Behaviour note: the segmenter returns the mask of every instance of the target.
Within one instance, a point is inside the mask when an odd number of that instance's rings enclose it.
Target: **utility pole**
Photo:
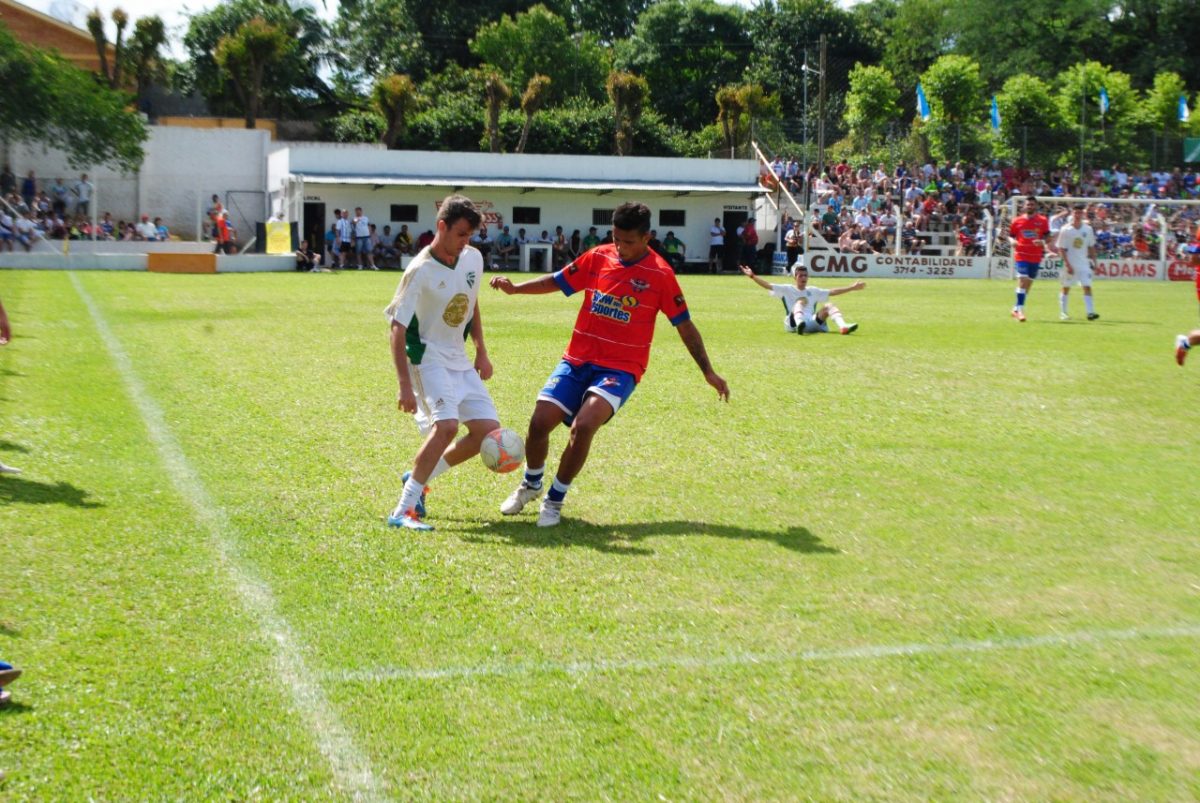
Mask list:
[[[827,35],[821,34],[819,41],[820,52],[819,59],[819,89],[818,112],[819,117],[818,126],[818,154],[817,161],[819,171],[824,165],[825,133],[826,99]]]

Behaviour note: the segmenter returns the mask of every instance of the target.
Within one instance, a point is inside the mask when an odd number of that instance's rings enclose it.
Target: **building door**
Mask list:
[[[324,234],[333,221],[326,221],[325,214],[326,205],[322,203],[305,202],[303,206],[302,239],[308,239],[311,248],[319,254],[323,251],[325,244]]]
[[[722,224],[726,233],[722,265],[722,269],[726,271],[737,271],[740,260],[741,250],[741,241],[737,233],[738,229],[748,218],[748,213],[744,211],[732,211],[726,210],[723,214]]]

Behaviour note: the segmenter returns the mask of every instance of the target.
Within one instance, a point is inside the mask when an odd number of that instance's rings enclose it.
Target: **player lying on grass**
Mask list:
[[[860,280],[848,286],[827,290],[807,286],[808,274],[802,262],[798,261],[792,267],[794,284],[773,284],[755,275],[750,266],[740,265],[741,272],[782,302],[786,312],[784,322],[786,331],[801,334],[828,332],[828,321],[832,320],[840,333],[846,335],[856,331],[858,323],[846,323],[838,307],[826,301],[831,297],[866,288],[866,283]]]
[[[526,440],[526,472],[521,484],[499,508],[504,515],[515,515],[541,494],[550,434],[559,423],[570,425],[570,436],[538,518],[538,527],[559,524],[563,502],[570,485],[585,464],[595,433],[612,418],[632,394],[647,366],[657,313],[661,310],[670,320],[706,379],[724,401],[730,396],[726,382],[713,369],[673,271],[663,258],[649,249],[651,211],[643,204],[625,203],[613,213],[613,242],[592,248],[552,275],[515,285],[506,277],[492,278],[491,286],[508,294],[541,294],[560,291],[569,296],[583,290],[583,300],[566,353],[537,397]]]
[[[387,519],[390,526],[422,531],[434,529],[423,520],[425,491],[428,483],[448,469],[478,454],[483,436],[499,427],[497,410],[483,382],[494,373],[487,355],[477,294],[485,270],[481,253],[467,244],[482,218],[472,201],[462,196],[449,196],[440,205],[433,242],[415,256],[406,269],[392,301],[385,310],[391,326],[391,349],[399,386],[397,402],[401,411],[413,414],[425,440],[417,452],[412,470],[403,474],[404,489],[396,508]],[[475,345],[474,362],[467,356],[464,343],[468,333]],[[455,442],[460,425],[466,425],[467,433]]]

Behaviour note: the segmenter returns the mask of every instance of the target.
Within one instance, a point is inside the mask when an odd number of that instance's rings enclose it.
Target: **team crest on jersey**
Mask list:
[[[471,271],[466,274],[466,281],[469,288],[473,287],[476,277],[475,271]]]
[[[633,286],[634,290],[639,292],[644,291],[650,288],[650,283],[640,278],[635,278],[630,280],[630,284]]]
[[[637,305],[636,300],[631,296],[618,297],[598,291],[594,291],[590,310],[592,314],[612,319],[621,323],[628,323],[631,318],[630,310]]]
[[[462,324],[466,318],[470,304],[468,296],[462,293],[457,293],[450,301],[447,305],[443,313],[443,320],[449,327],[457,327]]]
[[[679,293],[674,299],[675,304],[680,307],[685,306],[685,301],[683,295]]]
[[[574,275],[573,274],[577,273],[578,269],[577,265],[574,263],[570,264],[567,269],[568,274]]]

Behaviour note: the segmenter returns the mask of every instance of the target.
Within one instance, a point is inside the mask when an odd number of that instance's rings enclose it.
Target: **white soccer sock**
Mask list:
[[[1086,310],[1089,315],[1094,313],[1094,301],[1093,296],[1089,294],[1084,296]]]
[[[426,482],[426,485],[431,484],[435,478],[449,470],[452,466],[448,464],[444,457],[441,457],[435,467],[430,474]]]
[[[1068,293],[1060,293],[1060,297],[1059,295],[1061,314],[1066,315],[1067,314],[1068,300]]]
[[[401,516],[415,508],[425,487],[425,485],[417,481],[411,476],[406,482],[401,496],[396,508],[393,512],[393,516]]]
[[[846,323],[843,317],[840,312],[829,315],[830,317],[839,329],[846,327]]]

